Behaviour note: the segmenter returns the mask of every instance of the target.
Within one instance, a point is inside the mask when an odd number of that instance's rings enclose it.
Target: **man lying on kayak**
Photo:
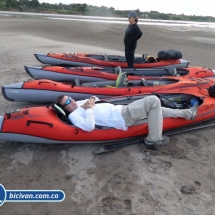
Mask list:
[[[95,125],[106,126],[126,131],[134,122],[139,120],[143,118],[148,118],[148,135],[144,140],[147,145],[164,145],[169,142],[169,138],[162,134],[163,121],[163,117],[172,117],[176,118],[179,117],[184,118],[188,120],[194,120],[197,114],[198,107],[197,103],[192,107],[188,109],[173,109],[169,108],[161,107],[161,103],[158,97],[153,95],[151,96],[147,96],[144,98],[133,102],[125,106],[123,105],[116,105],[109,103],[100,103],[96,104],[95,102],[100,100],[97,97],[93,96],[86,100],[74,101],[72,98],[65,95],[61,95],[56,99],[55,103],[69,113],[68,117],[71,122],[76,126],[84,130],[89,132],[95,129]]]

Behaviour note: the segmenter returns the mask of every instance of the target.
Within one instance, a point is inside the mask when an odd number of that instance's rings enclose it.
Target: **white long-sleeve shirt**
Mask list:
[[[71,113],[70,113],[68,117],[71,122],[76,126],[84,130],[89,132],[95,129],[95,125],[106,126],[111,127],[122,130],[127,130],[127,125],[126,127],[125,122],[121,114],[122,105],[115,105],[108,103],[103,103],[95,104],[95,106],[91,109],[92,108],[86,109],[85,109],[80,106],[88,100],[77,101],[78,107],[78,108]],[[100,100],[96,97],[95,96],[97,102],[98,101]]]

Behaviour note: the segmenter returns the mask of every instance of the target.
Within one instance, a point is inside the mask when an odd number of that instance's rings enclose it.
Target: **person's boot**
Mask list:
[[[154,141],[148,141],[146,137],[144,140],[145,144],[148,145],[155,145],[159,146],[166,145],[168,142],[169,144],[169,137],[164,135],[162,135],[162,139],[157,141],[152,142]]]

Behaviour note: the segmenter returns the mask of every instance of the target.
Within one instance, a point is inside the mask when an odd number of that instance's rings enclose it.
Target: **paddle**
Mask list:
[[[106,145],[96,148],[93,152],[93,154],[97,155],[100,154],[113,151],[124,147],[128,145],[130,145],[140,143],[145,144],[143,138],[139,137],[139,138],[134,139],[129,142],[124,143],[120,143],[116,144]],[[170,136],[187,132],[210,127],[215,126],[215,123],[212,124],[200,126],[194,128],[190,128],[178,131],[168,132],[164,132],[166,136],[167,135]],[[151,146],[145,145],[151,149],[154,149],[155,146]]]

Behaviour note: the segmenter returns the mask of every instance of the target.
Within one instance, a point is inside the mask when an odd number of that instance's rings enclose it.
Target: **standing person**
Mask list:
[[[162,135],[163,117],[172,117],[176,118],[179,117],[184,118],[188,120],[194,120],[197,114],[198,106],[194,106],[188,109],[174,109],[161,107],[160,101],[158,97],[153,95],[151,96],[147,96],[144,98],[136,101],[124,106],[122,105],[116,105],[109,103],[94,103],[100,100],[94,96],[89,99],[79,101],[75,102],[72,98],[65,95],[61,95],[56,99],[55,103],[69,113],[68,117],[71,122],[76,126],[84,130],[89,132],[95,129],[95,125],[105,126],[112,127],[117,129],[126,131],[134,122],[139,120],[143,118],[148,118],[148,128],[149,132],[147,138],[145,138],[145,143],[148,145],[163,145],[169,143],[169,137]]]
[[[128,17],[129,25],[126,30],[125,33],[124,40],[125,50],[125,54],[126,60],[128,64],[128,68],[134,68],[134,56],[137,43],[137,40],[142,36],[142,32],[137,24],[138,20],[138,19],[137,15],[135,11],[131,11],[127,16]]]

